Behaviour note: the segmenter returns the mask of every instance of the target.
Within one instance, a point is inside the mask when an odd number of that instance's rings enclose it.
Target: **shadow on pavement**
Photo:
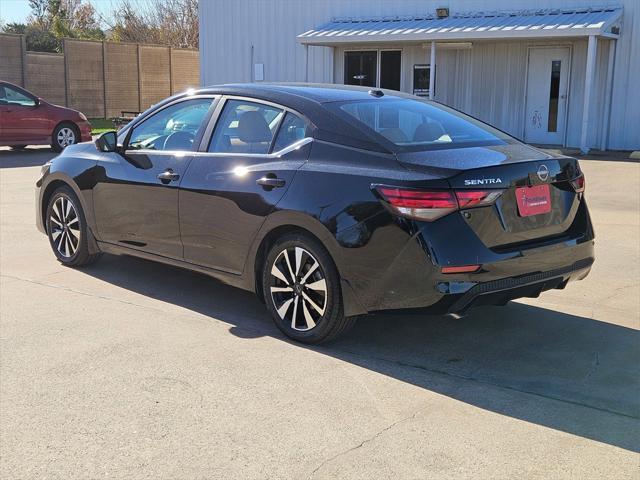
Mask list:
[[[433,316],[385,315],[363,317],[346,337],[328,345],[315,347],[298,345],[490,411],[636,452],[640,451],[640,394],[640,362],[639,335],[636,330],[592,319],[511,302],[507,307],[487,307],[476,310],[461,320]],[[288,341],[276,328],[263,306],[253,294],[224,285],[206,276],[184,270],[131,257],[105,255],[100,261],[82,272],[131,291],[213,317],[231,325],[230,333],[243,338],[274,337]],[[519,402],[513,392],[528,392],[527,401]]]
[[[34,147],[25,149],[26,150],[13,151],[6,148],[0,148],[0,169],[9,168],[16,168],[38,166],[43,165],[58,154],[48,147]]]

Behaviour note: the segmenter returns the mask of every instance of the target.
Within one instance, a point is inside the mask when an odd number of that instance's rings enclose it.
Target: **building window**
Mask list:
[[[553,60],[552,63],[551,72],[549,105],[548,122],[548,132],[557,132],[558,109],[559,93],[560,80],[561,64],[561,60]]]

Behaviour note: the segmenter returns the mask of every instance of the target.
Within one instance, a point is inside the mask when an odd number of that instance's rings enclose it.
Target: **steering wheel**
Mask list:
[[[163,144],[163,150],[191,150],[195,137],[193,133],[188,132],[184,131],[179,131],[170,134],[166,138]]]

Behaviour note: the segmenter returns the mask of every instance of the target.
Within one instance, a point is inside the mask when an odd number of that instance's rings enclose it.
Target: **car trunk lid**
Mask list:
[[[566,234],[574,220],[580,204],[581,194],[576,192],[571,182],[581,174],[577,160],[569,157],[553,156],[522,144],[510,144],[487,147],[480,147],[422,152],[398,155],[398,160],[407,168],[413,171],[443,176],[455,191],[501,190],[503,192],[492,205],[468,209],[462,208],[462,215],[468,225],[487,247],[495,249],[506,249]]]

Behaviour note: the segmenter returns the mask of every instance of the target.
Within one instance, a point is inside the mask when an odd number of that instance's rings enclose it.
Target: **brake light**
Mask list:
[[[391,210],[402,216],[425,221],[433,221],[457,210],[487,205],[491,204],[502,194],[502,190],[460,190],[456,191],[448,190],[417,190],[383,186],[376,186],[376,190]]]
[[[456,199],[452,191],[446,190],[427,191],[402,189],[387,187],[378,187],[377,190],[388,204],[400,215],[421,220],[432,221],[456,210],[458,206]]]
[[[581,173],[578,177],[571,181],[571,183],[576,193],[583,193],[585,190],[585,177],[583,173]]]
[[[460,209],[469,208],[479,206],[483,206],[491,204],[502,194],[502,190],[489,190],[473,191],[462,190],[456,191],[456,195]]]

